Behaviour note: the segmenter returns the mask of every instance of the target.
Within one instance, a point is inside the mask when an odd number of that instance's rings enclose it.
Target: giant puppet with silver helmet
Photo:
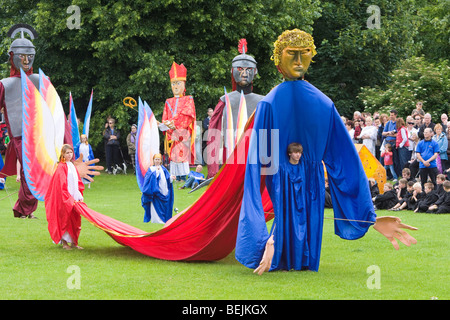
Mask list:
[[[243,93],[245,98],[247,110],[247,117],[249,118],[256,108],[257,103],[265,96],[253,93],[253,82],[254,78],[258,72],[256,60],[251,56],[247,54],[248,49],[246,39],[240,39],[238,46],[240,54],[234,57],[232,61],[231,70],[232,92],[227,94],[230,102],[233,119],[233,128],[235,132],[240,105],[241,93]],[[225,94],[220,98],[215,108],[209,124],[207,147],[208,178],[215,176],[219,169],[219,164],[223,161],[223,157],[228,153],[223,147],[223,152],[219,152],[222,144],[222,136],[226,140],[225,133],[226,129],[223,124],[227,123],[225,108],[226,104]]]
[[[32,194],[25,178],[24,168],[22,160],[22,135],[23,117],[22,88],[21,69],[37,89],[39,89],[39,75],[33,73],[33,64],[36,52],[35,47],[31,41],[37,37],[37,32],[30,26],[26,24],[16,24],[7,33],[8,37],[14,38],[19,34],[21,36],[12,42],[8,51],[10,67],[10,76],[0,80],[0,110],[2,110],[10,138],[10,142],[7,149],[5,159],[5,165],[0,173],[0,177],[7,177],[13,175],[20,177],[20,187],[18,195],[18,199],[13,208],[14,217],[21,218],[36,218],[33,213],[37,209],[38,199]],[[100,160],[96,159],[84,162],[79,158],[74,163],[80,176],[93,182],[92,176],[100,175],[98,171],[104,168],[100,166],[88,166]],[[25,38],[26,33],[32,40]],[[41,185],[40,188],[45,188],[45,185]],[[18,162],[21,166],[18,170]]]
[[[26,33],[32,40],[37,37],[37,33],[31,26],[24,24],[16,24],[7,32],[9,37],[13,38],[20,33],[20,37],[13,41],[8,51],[9,57],[8,61],[11,65],[9,77],[0,80],[0,109],[2,109],[10,138],[10,143],[7,149],[5,159],[5,166],[0,174],[4,177],[17,174],[20,175],[21,182],[17,201],[13,208],[14,217],[27,218],[35,218],[33,214],[37,207],[38,201],[31,193],[25,181],[23,168],[21,165],[20,174],[16,168],[17,161],[22,164],[22,90],[20,72],[21,68],[37,88],[39,88],[39,76],[33,73],[33,64],[35,56],[35,47],[29,39],[25,38]]]

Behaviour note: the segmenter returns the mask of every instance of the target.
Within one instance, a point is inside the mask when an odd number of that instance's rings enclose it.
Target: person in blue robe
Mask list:
[[[153,158],[154,166],[149,167],[145,175],[142,191],[141,204],[145,211],[144,222],[160,223],[163,224],[167,222],[172,216],[174,200],[174,194],[172,182],[174,178],[162,164],[162,157],[160,154],[156,154]]]
[[[254,119],[254,125],[249,146],[244,185],[244,192],[239,221],[235,254],[237,260],[244,265],[259,272],[279,270],[306,270],[319,271],[325,198],[324,163],[326,168],[333,205],[335,233],[341,238],[351,240],[363,237],[376,218],[367,179],[360,158],[332,101],[313,85],[301,79],[306,71],[315,53],[315,48],[312,37],[305,32],[296,29],[286,31],[277,40],[274,51],[275,63],[286,80],[274,88],[257,106]],[[395,238],[408,245],[416,240],[398,227],[411,227],[404,225],[397,219],[386,219],[389,239],[395,246]],[[261,197],[264,182],[272,202],[275,216],[271,231],[267,231]],[[286,147],[294,141],[303,145],[303,154],[297,166],[290,165]],[[271,251],[273,255],[265,263],[266,254]]]

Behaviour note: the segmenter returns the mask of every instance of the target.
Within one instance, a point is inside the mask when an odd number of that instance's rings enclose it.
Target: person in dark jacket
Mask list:
[[[396,192],[394,191],[393,186],[389,183],[385,183],[384,186],[384,193],[380,194],[373,198],[373,201],[376,209],[388,209],[392,208],[396,205],[398,201]]]
[[[104,139],[106,144],[105,148],[106,156],[106,164],[109,174],[115,173],[116,171],[115,169],[121,164],[120,157],[120,144],[119,140],[120,138],[120,134],[119,130],[115,128],[115,120],[111,118],[108,121],[108,126],[104,132]]]
[[[425,197],[419,200],[416,208],[413,212],[426,212],[431,205],[435,203],[438,199],[438,196],[434,189],[434,184],[429,182],[426,182],[424,186],[425,193]]]
[[[450,181],[446,180],[442,185],[445,192],[444,192],[434,204],[429,207],[427,213],[434,213],[438,214],[445,213],[450,213]]]

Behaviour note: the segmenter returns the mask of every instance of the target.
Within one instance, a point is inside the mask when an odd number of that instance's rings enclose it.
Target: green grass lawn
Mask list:
[[[13,218],[11,207],[17,198],[16,194],[0,201],[0,299],[190,299],[272,300],[321,299],[429,299],[436,297],[440,300],[449,299],[449,235],[450,215],[438,215],[416,214],[408,211],[396,212],[404,223],[418,227],[419,231],[411,231],[418,241],[417,245],[407,248],[403,244],[397,252],[386,239],[372,229],[361,239],[353,241],[342,240],[333,234],[333,220],[325,220],[321,260],[319,272],[273,272],[258,276],[235,260],[234,252],[219,262],[176,262],[160,260],[145,256],[118,244],[105,233],[83,219],[79,243],[86,249],[66,251],[52,242],[48,233],[44,205],[41,201],[35,214],[39,220]],[[161,225],[143,223],[144,212],[140,205],[140,193],[134,175],[119,175],[115,176],[102,174],[85,193],[85,201],[92,209],[147,231],[157,231]],[[182,210],[192,203],[204,191],[188,194],[188,190],[178,190],[179,184],[175,188],[175,206]],[[369,288],[367,282],[375,275],[367,270],[371,266],[377,266],[380,288]],[[7,190],[0,191],[0,198],[18,190],[18,185],[12,177],[7,180]],[[392,215],[389,211],[378,211],[377,215]],[[72,282],[74,275],[80,275],[80,282]],[[332,218],[332,210],[326,210],[325,215]]]

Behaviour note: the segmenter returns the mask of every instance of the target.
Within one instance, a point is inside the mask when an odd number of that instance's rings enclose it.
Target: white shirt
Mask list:
[[[68,191],[74,199],[76,201],[82,201],[83,197],[78,187],[78,175],[75,167],[72,162],[68,161],[70,162],[66,162],[68,169],[67,181],[68,183]]]

